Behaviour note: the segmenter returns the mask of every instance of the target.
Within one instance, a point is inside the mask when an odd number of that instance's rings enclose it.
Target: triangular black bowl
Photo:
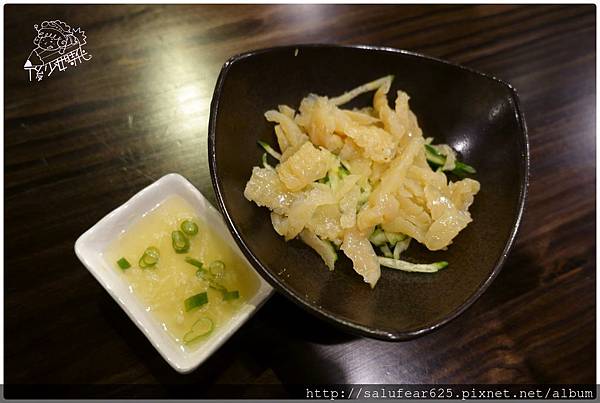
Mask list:
[[[501,80],[458,65],[402,50],[364,46],[311,45],[279,47],[248,52],[233,57],[225,63],[218,79],[211,104],[208,153],[212,181],[219,207],[232,234],[241,249],[260,274],[281,293],[306,310],[353,333],[384,340],[407,340],[436,329],[462,313],[482,294],[499,272],[513,244],[523,213],[528,181],[529,156],[526,127],[515,89]],[[474,221],[459,234],[447,251],[430,252],[413,242],[406,254],[423,262],[446,260],[450,266],[434,275],[383,270],[378,284],[373,290],[354,272],[348,259],[339,259],[334,272],[328,271],[318,255],[299,241],[285,242],[272,228],[268,209],[259,207],[244,198],[243,192],[254,165],[258,165],[262,153],[256,142],[262,139],[274,144],[273,125],[264,120],[264,112],[282,103],[297,108],[301,99],[310,93],[334,96],[361,84],[388,74],[396,76],[390,94],[401,88],[411,96],[410,104],[426,136],[434,137],[436,143],[448,143],[458,150],[463,160],[477,169],[475,177],[481,184],[481,190],[470,210]],[[370,103],[370,98],[362,97],[355,106]]]

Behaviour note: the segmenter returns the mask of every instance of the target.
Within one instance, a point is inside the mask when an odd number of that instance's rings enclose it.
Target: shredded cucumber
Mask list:
[[[426,157],[428,161],[436,165],[443,166],[446,158],[436,150],[433,146],[429,144],[425,144]]]
[[[349,175],[350,173],[350,171],[342,164],[339,169],[338,172],[338,176],[339,174],[340,178],[343,178]]]
[[[408,237],[407,236],[401,233],[396,233],[392,232],[384,231],[385,236],[388,242],[393,246],[397,243],[406,239]]]
[[[429,264],[416,264],[401,260],[384,257],[378,257],[379,264],[382,266],[394,269],[411,272],[434,273],[448,266],[448,263],[444,261],[437,262]]]
[[[457,161],[455,164],[455,169],[451,172],[456,173],[457,171],[464,172],[465,172],[469,174],[475,174],[476,172],[475,168],[467,164]]]
[[[401,253],[405,251],[408,247],[410,243],[411,239],[410,237],[406,237],[404,240],[397,242],[394,248],[393,253],[393,258],[397,260],[399,259]]]
[[[443,166],[446,160],[446,156],[442,155],[435,147],[429,144],[425,144],[425,148],[426,156],[427,161],[436,166],[441,167]],[[451,172],[458,176],[465,176],[468,174],[475,174],[476,172],[475,168],[467,164],[457,161],[455,162],[455,168],[449,172]]]
[[[282,155],[278,152],[273,149],[268,143],[259,140],[258,143],[265,151],[267,153],[277,160],[281,160]]]
[[[262,164],[264,168],[274,168],[268,163],[267,158],[267,153],[263,153],[262,156]]]
[[[375,229],[369,238],[369,240],[372,244],[376,246],[380,246],[384,245],[387,241],[387,238],[384,231],[381,228],[377,227]]]
[[[383,253],[385,257],[390,258],[394,257],[393,256],[393,254],[390,248],[387,244],[384,244],[379,248],[382,253]]]

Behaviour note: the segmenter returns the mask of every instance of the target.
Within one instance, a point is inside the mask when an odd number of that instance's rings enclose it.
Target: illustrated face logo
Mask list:
[[[68,66],[75,66],[91,59],[92,56],[82,48],[86,43],[85,32],[79,28],[73,29],[67,24],[59,20],[45,21],[40,26],[34,25],[37,34],[33,41],[35,46],[24,65],[24,69],[28,71],[30,82],[35,77],[36,81],[40,81],[46,76],[50,76],[57,68],[60,72],[66,70]]]

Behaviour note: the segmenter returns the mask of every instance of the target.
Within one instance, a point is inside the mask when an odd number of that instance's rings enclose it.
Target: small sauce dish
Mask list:
[[[163,357],[179,373],[187,373],[195,369],[212,354],[247,321],[270,296],[274,290],[254,270],[236,244],[229,232],[220,214],[194,186],[179,174],[168,174],[142,190],[122,205],[110,213],[78,238],[75,244],[75,253],[90,272],[115,300],[144,334]],[[107,248],[131,227],[162,203],[173,196],[178,196],[192,206],[198,218],[205,222],[247,266],[248,272],[259,282],[256,290],[227,321],[211,332],[197,349],[184,349],[163,327],[154,314],[146,309],[146,305],[131,290],[128,282],[115,267],[115,263],[107,258]]]

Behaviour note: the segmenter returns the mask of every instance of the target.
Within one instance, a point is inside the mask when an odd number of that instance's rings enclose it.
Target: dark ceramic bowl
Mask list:
[[[528,144],[525,123],[520,111],[516,92],[510,85],[487,75],[456,65],[424,56],[394,49],[324,45],[299,45],[254,51],[232,57],[222,68],[212,100],[209,130],[209,155],[211,175],[219,206],[231,232],[241,249],[260,274],[280,292],[311,313],[355,333],[384,340],[406,340],[438,328],[460,314],[481,295],[498,273],[514,241],[523,211],[528,179]],[[268,209],[259,207],[244,198],[243,192],[253,166],[258,165],[262,152],[256,144],[260,138],[276,145],[272,124],[265,121],[264,112],[282,103],[297,108],[301,99],[310,93],[334,96],[359,85],[388,74],[395,74],[391,95],[401,88],[411,96],[410,106],[417,116],[425,135],[435,137],[435,142],[448,143],[459,151],[462,159],[477,169],[475,177],[481,184],[481,190],[470,210],[474,221],[458,235],[447,251],[430,252],[414,242],[405,254],[422,262],[447,260],[449,267],[435,274],[406,273],[383,268],[381,278],[373,290],[353,271],[350,260],[341,253],[334,272],[328,271],[318,255],[298,240],[286,242],[272,230]],[[351,106],[364,106],[372,102],[370,94],[357,99]]]

